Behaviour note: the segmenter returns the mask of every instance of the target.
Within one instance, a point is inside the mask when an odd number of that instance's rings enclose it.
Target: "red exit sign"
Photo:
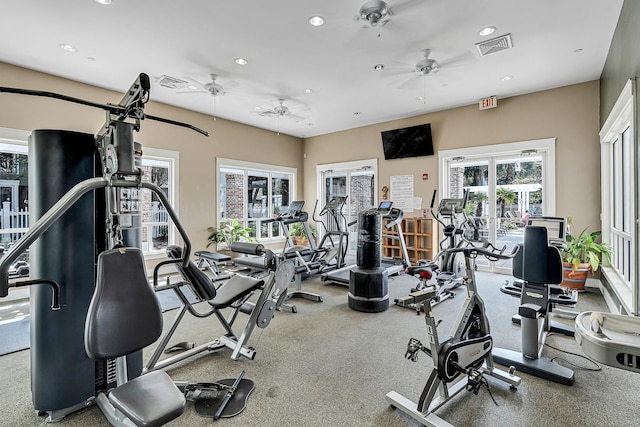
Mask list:
[[[483,99],[479,101],[479,109],[482,110],[489,109],[497,107],[497,98],[496,96],[492,96]]]

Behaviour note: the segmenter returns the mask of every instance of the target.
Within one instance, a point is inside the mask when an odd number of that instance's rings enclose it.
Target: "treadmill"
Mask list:
[[[389,276],[396,275],[405,271],[406,267],[411,265],[403,234],[401,225],[403,217],[403,211],[392,207],[392,201],[382,201],[376,209],[382,217],[382,219],[388,221],[383,227],[381,238],[386,238],[398,240],[402,258],[395,258],[381,257],[381,267],[385,268]],[[341,285],[349,286],[350,272],[357,264],[352,264],[342,268],[331,271],[321,275],[321,281],[329,281]]]

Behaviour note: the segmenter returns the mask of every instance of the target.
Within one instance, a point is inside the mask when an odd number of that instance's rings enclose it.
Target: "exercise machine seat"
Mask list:
[[[533,318],[546,315],[549,298],[549,284],[558,284],[562,282],[562,261],[558,248],[548,245],[547,231],[546,227],[528,226],[525,228],[524,241],[513,260],[513,276],[524,281],[519,310],[519,314],[524,317]],[[538,292],[528,292],[532,289]]]
[[[188,261],[187,267],[180,263],[176,265],[192,285],[195,291],[202,300],[207,300],[211,306],[222,308],[227,307],[235,301],[246,296],[251,292],[263,286],[264,280],[238,275],[232,277],[225,283],[217,289],[212,281],[207,274],[200,270],[192,261]],[[177,246],[169,246],[167,249],[167,255],[173,259],[182,259],[182,248]]]
[[[118,248],[102,252],[98,258],[97,279],[96,288],[90,304],[85,326],[85,347],[87,355],[94,360],[103,360],[119,358],[140,350],[158,339],[161,335],[163,326],[161,309],[154,292],[147,280],[142,252],[137,248]],[[164,371],[157,371],[131,379],[108,392],[108,401],[138,426],[160,426],[179,416],[185,409],[185,397]]]

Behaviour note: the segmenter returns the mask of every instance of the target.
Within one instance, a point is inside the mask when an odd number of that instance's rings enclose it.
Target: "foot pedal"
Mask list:
[[[165,349],[164,352],[166,354],[178,351],[184,351],[192,349],[195,347],[195,343],[191,342],[180,342],[170,347]]]
[[[241,379],[234,389],[233,388],[238,379],[231,378],[218,381],[217,384],[224,386],[217,390],[213,389],[205,389],[200,392],[194,403],[194,408],[197,414],[204,417],[217,418],[228,418],[233,417],[241,413],[246,407],[249,396],[255,388],[255,384],[252,380],[246,379]],[[222,405],[224,406],[220,412]]]

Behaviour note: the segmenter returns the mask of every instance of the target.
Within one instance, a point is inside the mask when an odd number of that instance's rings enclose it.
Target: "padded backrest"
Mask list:
[[[85,326],[85,349],[89,357],[96,360],[103,360],[119,357],[139,350],[156,341],[162,333],[162,314],[156,295],[148,282],[142,252],[137,248],[117,248],[100,253],[98,258],[97,279],[96,288],[90,304]]]
[[[216,294],[216,289],[211,279],[190,260],[185,268],[181,263],[176,264],[177,268],[181,271],[187,281],[191,283],[194,291],[201,300],[211,300],[215,298]],[[172,245],[167,247],[167,256],[172,259],[182,259],[182,247]]]
[[[530,226],[526,226],[524,232],[524,243],[520,245],[520,249],[517,253],[513,260],[513,276],[531,283],[548,284],[558,284],[562,282],[562,260],[558,249],[548,243],[546,227]]]

